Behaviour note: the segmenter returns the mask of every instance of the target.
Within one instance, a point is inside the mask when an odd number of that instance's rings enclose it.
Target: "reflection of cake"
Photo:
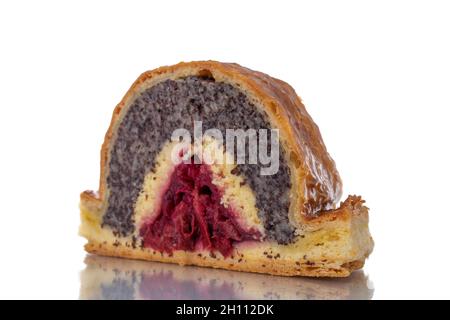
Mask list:
[[[371,299],[374,290],[368,287],[368,281],[363,272],[356,272],[349,278],[332,280],[323,279],[289,278],[232,272],[224,270],[197,268],[199,267],[184,267],[159,263],[94,256],[88,256],[85,261],[86,267],[81,274],[81,280],[80,299],[219,299],[223,300],[238,299]]]
[[[333,161],[328,154],[317,128],[292,88],[284,82],[236,65],[208,61],[179,64],[144,73],[135,83],[115,110],[101,153],[101,173],[99,193],[85,192],[81,194],[81,234],[89,240],[85,250],[98,254],[284,275],[327,276],[347,276],[354,270],[361,267],[374,246],[368,230],[368,213],[360,197],[350,196],[338,209],[334,209],[341,195],[341,182]],[[279,133],[280,145],[276,172],[262,174],[268,163],[259,158],[254,162],[237,163],[237,155],[224,148],[217,136],[202,136],[198,145],[182,144],[170,139],[175,129],[182,128],[195,136],[195,124],[200,121],[203,130],[214,129],[225,135],[227,130],[255,130],[257,141],[261,140],[264,129]],[[270,152],[278,151],[276,141],[268,138],[265,146]],[[198,163],[192,160],[205,157],[204,150],[212,150],[209,162]],[[223,157],[234,160],[229,163],[219,162]]]

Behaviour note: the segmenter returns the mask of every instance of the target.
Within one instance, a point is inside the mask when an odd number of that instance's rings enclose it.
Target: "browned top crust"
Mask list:
[[[109,151],[117,124],[127,106],[129,99],[141,89],[145,82],[171,74],[207,76],[219,79],[226,79],[230,82],[238,85],[249,94],[260,101],[273,121],[275,121],[280,130],[288,158],[294,170],[296,185],[299,190],[296,208],[303,216],[312,217],[317,216],[321,211],[333,209],[341,196],[341,181],[334,162],[328,153],[322,139],[319,129],[307,112],[301,100],[297,95],[292,87],[280,80],[271,77],[263,73],[251,70],[234,63],[224,63],[213,61],[183,62],[172,66],[165,66],[142,74],[131,87],[122,100],[116,107],[113,114],[110,126],[106,134],[101,153],[101,170],[99,194],[82,194],[83,198],[91,200],[101,201],[105,198],[106,186],[106,173],[108,161]]]
[[[332,210],[323,211],[317,216],[307,217],[306,220],[309,226],[320,225],[327,222],[332,222],[338,220],[344,221],[349,220],[358,215],[362,215],[368,218],[368,212],[369,208],[364,205],[365,201],[361,196],[349,195],[345,201],[341,202],[339,208]]]

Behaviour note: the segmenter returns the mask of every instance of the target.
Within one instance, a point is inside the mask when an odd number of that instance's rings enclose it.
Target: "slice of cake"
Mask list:
[[[140,76],[116,108],[101,151],[101,171],[99,192],[86,191],[81,194],[81,235],[88,239],[86,250],[96,254],[282,275],[327,276],[342,277],[361,267],[374,246],[368,228],[368,211],[360,197],[350,196],[336,210],[341,194],[341,181],[333,161],[327,152],[318,128],[307,113],[300,99],[288,84],[264,74],[233,64],[206,61],[183,63],[146,72]]]

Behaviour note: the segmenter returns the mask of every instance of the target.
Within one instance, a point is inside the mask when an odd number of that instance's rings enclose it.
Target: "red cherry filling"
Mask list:
[[[261,236],[257,230],[244,230],[238,223],[234,212],[220,203],[222,192],[212,182],[212,174],[208,165],[202,164],[188,164],[182,163],[177,166],[171,176],[169,184],[163,197],[160,210],[155,219],[142,225],[140,232],[144,246],[163,252],[171,253],[175,250],[193,251],[200,248],[212,251],[218,250],[225,257],[231,255],[233,243],[248,240],[258,240]]]

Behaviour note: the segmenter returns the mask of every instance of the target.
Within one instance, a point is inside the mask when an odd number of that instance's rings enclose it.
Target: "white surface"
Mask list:
[[[447,204],[449,196],[450,76],[449,8],[445,1],[338,1],[301,3],[277,1],[178,2],[162,1],[158,3],[125,1],[121,4],[113,1],[10,1],[0,3],[0,137],[1,141],[0,192],[2,203],[0,214],[0,298],[79,298],[79,273],[84,267],[83,239],[77,237],[79,192],[85,189],[96,189],[98,185],[100,146],[114,107],[138,75],[145,70],[180,61],[208,59],[237,62],[289,82],[303,98],[309,112],[319,126],[329,151],[335,160],[344,182],[344,193],[362,194],[371,210],[371,230],[377,245],[365,268],[374,289],[373,298],[450,298],[448,276],[450,211]]]

